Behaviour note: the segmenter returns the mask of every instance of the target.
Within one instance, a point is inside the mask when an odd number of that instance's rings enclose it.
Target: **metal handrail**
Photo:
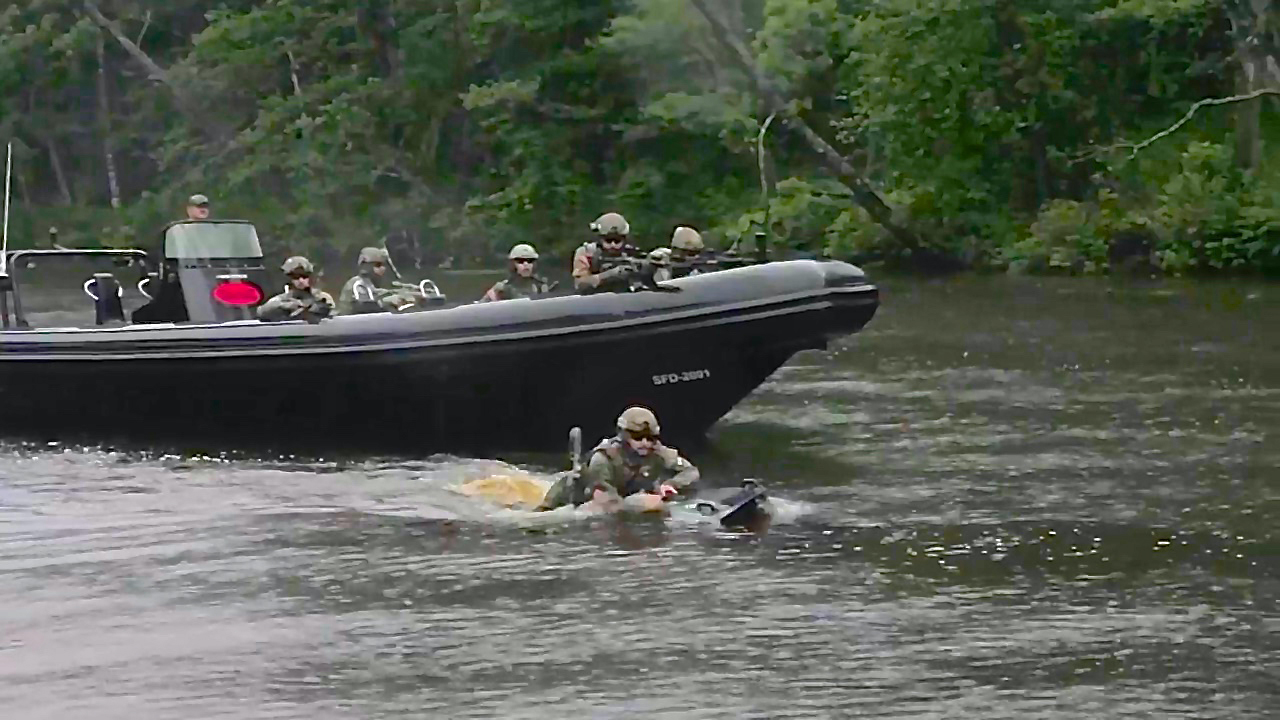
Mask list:
[[[19,261],[27,257],[52,258],[99,257],[136,259],[146,263],[150,258],[146,251],[135,249],[22,249],[10,251],[6,250],[0,254],[8,271],[4,284],[0,286],[0,295],[12,296],[11,308],[7,297],[1,298],[5,302],[0,302],[0,326],[10,327],[12,315],[12,324],[19,328],[29,328],[21,303],[19,291],[18,276],[23,268]],[[88,281],[82,289],[97,302],[97,297],[88,291]],[[117,290],[122,294],[122,287]]]

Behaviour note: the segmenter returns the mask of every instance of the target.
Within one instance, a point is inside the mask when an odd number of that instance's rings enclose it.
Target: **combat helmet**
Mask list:
[[[698,253],[705,249],[705,245],[699,232],[690,227],[684,226],[680,226],[675,229],[671,241],[672,248],[691,253]]]
[[[537,260],[539,256],[536,250],[531,244],[521,243],[512,247],[508,254],[508,260],[512,261],[521,259],[528,260]]]
[[[358,259],[358,264],[362,265],[367,264],[371,264],[380,262],[384,264],[388,262],[389,256],[388,252],[384,249],[370,246],[363,248],[360,252]]]
[[[285,260],[281,267],[281,269],[286,276],[303,275],[309,276],[314,274],[314,266],[308,259],[302,256],[292,256]]]
[[[641,406],[632,406],[623,411],[617,420],[618,431],[635,434],[647,434],[655,437],[660,434],[660,428],[655,414],[650,410]]]
[[[628,222],[621,214],[614,212],[609,212],[602,215],[598,218],[590,225],[590,229],[594,231],[602,237],[619,236],[625,236],[629,235],[630,227]]]

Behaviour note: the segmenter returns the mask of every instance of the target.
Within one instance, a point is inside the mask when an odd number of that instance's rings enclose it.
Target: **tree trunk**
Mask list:
[[[1031,135],[1031,150],[1034,162],[1036,194],[1036,209],[1052,197],[1055,189],[1052,185],[1051,170],[1047,152],[1048,142],[1043,124],[1039,124]]]
[[[1263,98],[1259,97],[1239,103],[1236,112],[1235,138],[1236,142],[1236,164],[1244,170],[1251,170],[1261,165],[1262,151],[1262,144],[1260,118]],[[1258,68],[1254,60],[1245,60],[1242,64],[1238,85],[1238,94],[1247,94],[1261,87],[1258,75]]]
[[[97,57],[99,65],[97,77],[99,120],[111,208],[119,210],[121,204],[120,192],[114,153],[108,87],[105,64],[106,64],[105,41],[103,34],[99,31],[97,43]]]
[[[1276,58],[1272,54],[1274,47],[1273,23],[1270,17],[1273,13],[1272,0],[1229,0],[1226,5],[1239,66],[1236,85],[1238,95],[1246,95],[1266,87],[1269,79],[1275,83]],[[1236,163],[1248,171],[1261,165],[1262,153],[1261,112],[1264,100],[1259,97],[1238,104],[1235,117]]]
[[[421,148],[421,161],[427,177],[435,176],[438,165],[438,156],[441,136],[447,108],[442,108],[434,111],[429,120]]]
[[[21,172],[16,175],[17,183],[19,187],[19,191],[22,198],[23,206],[25,210],[30,211],[31,207],[31,201],[28,183],[26,178],[27,172]]]
[[[393,78],[399,74],[402,64],[399,50],[395,42],[396,29],[394,16],[384,0],[368,0],[357,7],[356,14],[357,26],[369,39],[374,52],[374,57],[379,76],[385,79]]]
[[[45,144],[50,156],[50,165],[53,170],[63,204],[68,206],[72,205],[74,201],[60,157],[55,140],[50,136],[45,139]]]

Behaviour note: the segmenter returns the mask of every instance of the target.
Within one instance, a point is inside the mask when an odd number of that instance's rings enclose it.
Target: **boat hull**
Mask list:
[[[580,424],[589,438],[610,433],[615,416],[629,404],[645,404],[657,412],[670,443],[694,442],[798,350],[823,348],[830,337],[858,331],[873,315],[878,303],[876,288],[849,264],[802,261],[722,272],[673,282],[681,292],[594,295],[473,305],[423,313],[340,318],[315,325],[235,323],[216,326],[133,327],[98,330],[0,333],[0,430],[58,438],[80,435],[203,443],[222,439],[281,447],[383,447],[422,453],[560,449],[568,427]]]

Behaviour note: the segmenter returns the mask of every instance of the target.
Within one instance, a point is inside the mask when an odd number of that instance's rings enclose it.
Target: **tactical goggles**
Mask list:
[[[628,438],[637,441],[647,441],[655,443],[659,441],[659,435],[648,430],[632,431],[628,430],[624,432]]]
[[[533,259],[523,258],[518,258],[513,260],[513,263],[518,264],[527,264],[531,265],[536,263],[537,261]]]
[[[290,273],[288,276],[289,280],[307,279],[311,279],[312,275],[309,273]]]
[[[622,244],[625,240],[625,236],[605,236],[601,239],[603,243],[612,244]]]

